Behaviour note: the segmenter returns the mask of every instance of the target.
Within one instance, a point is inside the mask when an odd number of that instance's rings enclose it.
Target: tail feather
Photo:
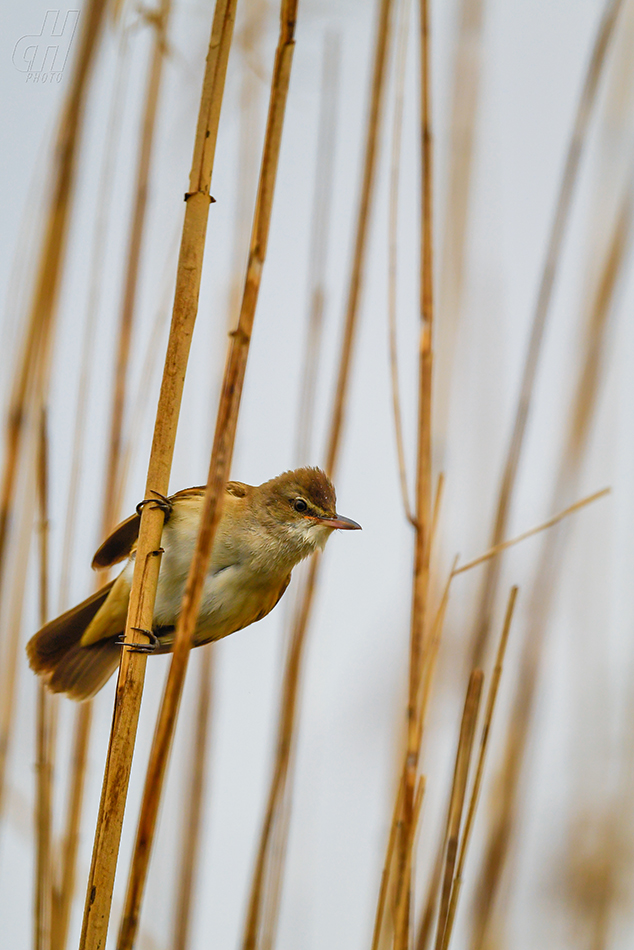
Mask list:
[[[110,676],[119,662],[120,646],[111,638],[86,647],[79,645],[86,628],[106,599],[113,585],[114,580],[75,607],[48,623],[29,640],[26,650],[31,668],[45,679],[49,688],[55,692],[66,692],[75,699],[85,699],[95,694]]]
[[[82,646],[78,643],[70,647],[57,663],[55,669],[45,676],[46,684],[52,692],[65,693],[74,700],[81,701],[88,699],[95,695],[107,681],[119,665],[121,653],[121,646],[116,640],[108,639],[86,647]]]

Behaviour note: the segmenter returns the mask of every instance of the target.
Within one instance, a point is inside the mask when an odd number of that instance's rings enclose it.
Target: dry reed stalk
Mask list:
[[[66,947],[68,931],[77,875],[77,859],[80,837],[80,829],[88,756],[88,749],[92,719],[92,703],[88,702],[80,705],[75,717],[73,743],[69,765],[70,779],[62,837],[59,850],[59,872],[53,886],[52,907],[51,950],[62,950]]]
[[[309,309],[302,375],[303,382],[299,402],[296,456],[298,464],[303,465],[309,463],[311,448],[310,441],[313,434],[317,374],[321,349],[326,290],[326,273],[328,242],[332,214],[335,144],[338,115],[338,102],[341,49],[340,36],[326,31],[324,38],[317,143],[316,168],[311,222],[308,286]]]
[[[355,336],[365,262],[378,153],[378,142],[384,94],[387,54],[391,30],[391,15],[393,0],[380,0],[376,38],[370,104],[365,144],[364,166],[359,205],[354,249],[348,293],[344,331],[328,441],[326,451],[326,470],[331,476],[336,468],[340,448],[353,345]]]
[[[191,755],[191,771],[183,811],[182,851],[177,879],[175,909],[171,950],[188,950],[195,886],[199,862],[204,791],[208,764],[208,739],[213,687],[214,659],[213,646],[209,644],[202,649],[198,673],[199,686],[196,716],[196,728]]]
[[[19,519],[13,530],[11,566],[12,570],[8,577],[6,604],[1,604],[3,629],[9,632],[1,644],[0,669],[2,673],[2,688],[0,692],[0,818],[3,814],[7,788],[7,762],[16,709],[18,670],[17,664],[20,644],[20,634],[23,604],[27,578],[33,523],[33,509],[29,505],[35,494],[35,466],[36,446],[30,431],[20,460],[19,477],[19,494],[16,509]]]
[[[435,394],[434,418],[437,443],[445,438],[448,420],[454,357],[463,302],[469,210],[480,88],[484,0],[461,0],[458,13],[458,32],[453,53],[453,86],[451,97],[449,162],[447,196],[443,219],[444,227],[439,274],[439,298],[443,318],[438,334],[436,349],[438,385]],[[443,456],[445,444],[438,446]]]
[[[60,120],[55,147],[55,162],[51,185],[51,201],[46,221],[22,351],[19,357],[10,399],[0,495],[0,598],[6,582],[5,569],[9,538],[9,526],[22,464],[28,478],[28,466],[34,462],[35,453],[31,454],[25,438],[32,415],[42,406],[47,387],[57,300],[64,260],[76,171],[78,146],[91,71],[103,21],[105,0],[91,0],[85,12],[73,77]],[[0,713],[0,815],[4,796],[6,758],[12,729],[21,610],[31,532],[29,527],[28,538],[18,536],[15,564],[22,566],[11,594],[9,634],[3,656]],[[22,521],[29,519],[31,499],[26,495]]]
[[[478,878],[479,883],[472,929],[472,946],[480,950],[485,946],[491,922],[491,916],[506,865],[518,806],[519,785],[527,747],[538,680],[540,655],[545,636],[546,624],[562,559],[564,539],[560,531],[549,534],[543,549],[526,613],[530,619],[520,665],[520,675],[500,772],[501,800],[497,804]],[[621,271],[631,225],[631,197],[628,193],[617,220],[600,271],[598,285],[591,307],[591,318],[571,413],[571,419],[553,494],[555,503],[575,488],[579,477],[598,395],[604,340],[617,282]]]
[[[409,498],[401,412],[397,346],[397,301],[399,188],[405,79],[410,6],[409,0],[404,0],[400,7],[400,23],[397,31],[395,97],[392,132],[392,145],[390,178],[388,245],[388,330],[393,414],[401,494],[406,517],[414,526],[416,525]]]
[[[63,612],[68,608],[69,603],[72,550],[76,532],[76,520],[79,508],[77,501],[82,472],[90,384],[93,371],[94,347],[106,252],[107,229],[112,201],[116,151],[119,139],[117,135],[121,128],[121,116],[130,60],[127,38],[124,32],[120,41],[116,71],[116,79],[106,127],[104,155],[97,186],[98,202],[91,251],[90,274],[85,323],[80,360],[81,370],[78,388],[73,442],[71,453],[72,462],[64,521],[58,611]]]
[[[266,22],[269,11],[267,0],[245,0],[243,7],[244,24],[235,37],[235,46],[242,56],[242,64],[239,97],[239,112],[240,116],[237,167],[237,191],[233,224],[232,262],[230,268],[231,277],[228,302],[229,326],[234,326],[239,317],[252,224],[252,212],[259,171],[258,164],[258,147],[255,143],[259,141],[260,133],[261,95],[264,84],[263,43],[266,31]]]
[[[103,23],[106,0],[90,0],[84,12],[78,50],[69,92],[64,104],[54,150],[54,169],[50,186],[51,199],[43,236],[22,352],[19,358],[9,407],[0,498],[0,584],[3,580],[10,517],[16,486],[20,452],[23,443],[29,396],[33,400],[31,407],[39,407],[43,402],[49,376],[40,369],[48,366],[56,315],[56,308],[64,263],[77,165],[77,156],[85,103],[94,59]],[[34,389],[37,380],[40,392]]]
[[[106,465],[102,527],[102,537],[106,537],[116,522],[120,511],[123,488],[121,470],[124,412],[126,402],[128,367],[137,296],[138,278],[144,238],[151,162],[163,69],[167,45],[167,32],[172,0],[160,0],[158,8],[146,16],[153,29],[153,41],[141,125],[142,129],[137,160],[134,200],[130,221],[126,258],[126,269],[119,321],[118,343],[109,436],[109,449]]]
[[[265,261],[286,105],[295,43],[294,36],[297,12],[297,0],[282,0],[280,12],[280,30],[273,71],[267,124],[243,299],[237,328],[232,333],[219,407],[200,527],[183,598],[175,636],[172,658],[155,732],[146,778],[126,896],[125,907],[118,938],[118,950],[131,950],[135,938],[162,788],[178,712],[203,585],[216,529],[221,516],[225,485],[229,476],[242,390],[263,267]]]
[[[444,850],[445,838],[444,833],[440,839],[432,872],[426,888],[426,896],[421,915],[417,936],[415,942],[416,950],[426,950],[432,938],[434,921],[436,917],[436,907],[441,884],[444,862]]]
[[[338,85],[341,57],[340,41],[337,34],[326,32],[324,39],[317,141],[317,156],[309,257],[308,295],[309,303],[308,327],[305,345],[296,439],[296,460],[298,464],[307,464],[310,459],[311,441],[313,437],[317,376],[322,340],[328,236],[330,229],[333,175],[338,106]],[[267,851],[260,851],[255,878],[260,882],[256,890],[260,895],[257,906],[260,923],[259,940],[260,950],[273,950],[283,886],[283,878],[291,811],[291,793],[288,775],[293,766],[292,752],[295,697],[285,691],[283,705],[287,700],[293,712],[282,727],[282,765],[274,780],[276,788],[273,808],[267,814]],[[299,679],[301,668],[301,655],[296,655],[287,674]],[[305,591],[305,584],[300,583],[294,604],[300,603]]]
[[[433,275],[433,215],[432,196],[433,166],[431,116],[429,17],[429,0],[420,0],[420,106],[422,171],[421,206],[420,310],[421,322],[419,352],[418,431],[417,444],[415,512],[415,542],[411,617],[409,687],[407,710],[407,751],[404,764],[405,786],[401,831],[398,842],[397,877],[396,886],[399,899],[409,905],[411,888],[406,866],[408,842],[413,833],[413,808],[423,724],[420,696],[424,665],[424,640],[427,621],[430,566],[432,506],[432,450],[431,427],[432,391]],[[407,922],[407,929],[396,934],[395,950],[407,950],[410,941],[409,906],[401,912],[397,905],[396,917]]]
[[[37,692],[35,843],[36,849],[34,899],[34,950],[49,950],[51,935],[51,888],[52,878],[51,853],[53,772],[52,765],[55,697],[51,696],[42,683],[38,683]],[[49,525],[48,514],[48,453],[46,412],[42,408],[38,446],[37,475],[37,490],[39,513],[39,621],[42,626],[47,622],[49,613],[48,602]]]
[[[404,785],[407,770],[403,767],[393,810],[387,849],[382,874],[382,880],[375,919],[374,936],[377,950],[385,913],[387,891],[394,858],[397,841],[396,835],[401,823]],[[457,559],[457,555],[444,585],[440,601],[431,628],[428,646],[424,677],[421,689],[421,712],[423,723],[428,704],[434,672],[453,574]],[[443,480],[439,478],[434,515],[432,519],[432,543],[435,533],[442,490]],[[398,894],[398,881],[395,886]],[[371,950],[375,950],[375,944]]]
[[[271,852],[272,837],[276,822],[281,820],[293,744],[302,655],[318,573],[320,554],[316,553],[311,559],[302,596],[299,600],[286,660],[282,687],[275,762],[252,880],[242,946],[243,950],[255,950],[259,943],[260,922],[264,913],[263,906],[266,893],[267,869],[272,859]]]
[[[471,756],[476,727],[484,673],[480,670],[473,670],[470,676],[464,706],[449,805],[444,850],[445,858],[436,935],[436,950],[441,950],[444,943],[444,934],[447,923],[463,811],[471,760]]]
[[[407,852],[405,862],[405,870],[402,880],[410,882],[412,875],[412,864],[416,843],[420,815],[426,783],[425,777],[421,775],[415,792],[412,822],[413,830],[407,841]],[[411,930],[411,921],[403,915],[411,916],[412,908],[409,901],[399,900],[397,895],[395,903],[395,916],[394,925],[395,943],[408,941]]]
[[[607,487],[580,500],[541,524],[509,540],[502,542],[476,558],[460,566],[453,569],[452,576],[456,576],[492,559],[501,552],[555,525],[567,517],[597,500],[609,494],[612,490]]]
[[[135,194],[128,245],[127,268],[119,329],[113,388],[113,402],[105,470],[100,538],[107,536],[118,518],[123,487],[122,432],[129,350],[132,329],[138,272],[144,226],[150,164],[170,5],[165,0],[151,21],[155,32],[147,83],[138,160]],[[66,944],[70,912],[75,887],[77,852],[83,801],[84,775],[92,718],[92,704],[86,703],[78,707],[75,718],[75,737],[66,826],[64,830],[59,877],[53,895],[53,947],[61,950]],[[85,431],[85,409],[90,369],[90,358],[96,325],[95,313],[102,268],[102,256],[96,255],[93,262],[89,309],[83,352],[84,362],[80,382],[73,462],[70,481],[67,523],[65,531],[63,561],[66,566],[62,576],[61,599],[67,598],[71,543],[74,536],[76,496],[79,481],[81,452]],[[108,192],[111,181],[116,106],[120,106],[126,71],[119,68],[107,136],[109,150],[101,175]],[[103,195],[95,228],[95,249],[102,252],[105,239],[106,201]],[[128,48],[123,36],[120,49],[120,65]],[[103,575],[96,582],[97,587],[103,583]]]
[[[466,818],[460,841],[455,873],[451,887],[451,894],[447,911],[441,950],[447,950],[451,937],[461,886],[466,855],[477,808],[490,732],[506,650],[518,589],[514,586],[510,592],[503,626],[488,694],[481,737],[479,754]]]
[[[620,10],[623,4],[622,0],[607,0],[599,26],[580,97],[550,233],[525,361],[518,403],[499,493],[490,548],[500,543],[506,531],[523,445],[526,427],[541,350],[542,342],[576,187],[581,159],[609,46]],[[488,643],[491,615],[496,595],[501,567],[501,559],[492,560],[486,571],[479,606],[476,612],[477,626],[473,635],[471,666],[480,665]]]
[[[167,493],[186,367],[197,308],[210,197],[209,191],[226,68],[235,12],[235,0],[217,0],[202,92],[178,266],[172,321],[149,464],[145,496]],[[107,757],[80,943],[82,950],[94,950],[105,945],[119,845],[145,671],[145,655],[124,648],[119,672],[112,728]],[[151,629],[160,558],[158,554],[163,523],[163,511],[147,504],[142,510],[136,558],[125,635],[126,641],[140,642],[143,629]]]
[[[402,772],[395,801],[386,851],[386,858],[382,872],[374,926],[371,950],[379,950],[386,907],[389,887],[392,863],[395,851],[397,834],[399,825],[403,799],[405,776]]]
[[[180,223],[175,231],[173,244],[166,256],[163,268],[164,286],[156,311],[153,325],[148,335],[147,344],[143,364],[138,374],[135,394],[130,397],[130,408],[127,412],[130,422],[123,448],[118,477],[119,484],[125,488],[133,457],[133,449],[137,444],[146,423],[145,418],[151,404],[153,376],[157,372],[162,342],[165,337],[171,311],[171,298],[175,269],[171,266],[176,259],[180,230]]]
[[[311,559],[302,593],[299,599],[285,663],[277,736],[276,754],[251,885],[242,946],[244,950],[254,950],[258,945],[262,917],[270,919],[271,913],[263,911],[267,870],[272,861],[271,850],[274,829],[284,807],[292,749],[296,728],[296,710],[304,646],[321,562],[318,553]],[[330,476],[334,477],[340,446],[363,277],[378,153],[378,138],[382,109],[393,0],[380,0],[375,44],[369,114],[366,135],[363,173],[340,359],[324,467]],[[282,857],[278,874],[283,874]]]

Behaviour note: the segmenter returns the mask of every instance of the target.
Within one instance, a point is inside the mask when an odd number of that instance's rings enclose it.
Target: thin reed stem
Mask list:
[[[0,585],[3,582],[9,523],[15,493],[20,454],[28,415],[27,400],[32,399],[31,406],[38,410],[43,403],[48,381],[48,372],[59,290],[61,284],[76,176],[79,140],[90,79],[103,23],[107,0],[90,0],[82,18],[83,24],[73,76],[60,120],[54,152],[55,162],[50,190],[51,200],[46,221],[22,352],[19,360],[9,407],[3,470],[0,491]]]
[[[51,889],[52,879],[51,854],[53,777],[52,764],[55,698],[49,694],[43,684],[38,683],[37,705],[36,758],[35,860],[34,914],[34,950],[49,950],[51,935]],[[37,490],[39,513],[39,621],[42,626],[48,621],[49,556],[48,477],[48,449],[46,412],[42,407],[38,445],[37,474]]]
[[[160,799],[191,647],[193,633],[201,600],[203,585],[215,533],[222,511],[225,487],[229,474],[241,397],[262,272],[265,260],[294,47],[294,36],[298,0],[283,0],[280,13],[280,31],[273,72],[269,108],[260,177],[242,305],[237,328],[232,333],[219,407],[200,527],[183,598],[174,641],[172,660],[165,688],[149,761],[117,950],[131,950],[135,938]]]
[[[381,938],[386,909],[392,863],[395,849],[401,814],[404,790],[405,774],[402,772],[394,805],[386,852],[386,856],[382,872],[376,912],[371,950],[379,950],[381,943]]]
[[[340,447],[351,365],[351,360],[357,324],[361,290],[364,272],[378,154],[378,143],[383,106],[387,53],[390,38],[393,0],[380,0],[375,46],[370,108],[366,133],[364,164],[352,264],[348,292],[343,338],[328,441],[325,456],[325,467],[328,474],[332,476],[336,468]]]
[[[451,894],[441,946],[441,950],[447,950],[450,942],[461,886],[467,850],[478,804],[490,731],[499,687],[518,588],[511,588],[491,681],[488,693],[476,770],[466,818],[460,841],[457,863],[451,889]]]
[[[398,236],[399,191],[405,80],[409,28],[410,0],[402,0],[399,10],[400,19],[396,49],[396,63],[395,98],[392,131],[392,147],[390,177],[388,244],[388,331],[393,414],[400,485],[404,509],[407,519],[415,526],[416,524],[409,498],[400,398],[397,339]]]
[[[150,171],[163,68],[166,52],[168,23],[171,10],[171,0],[160,0],[158,8],[149,19],[153,29],[153,40],[150,66],[148,71],[142,120],[142,129],[137,160],[136,177],[126,257],[126,269],[119,321],[116,361],[106,467],[102,527],[102,538],[107,537],[117,521],[123,487],[121,480],[121,462],[130,350],[134,321],[140,264],[145,230]]]
[[[194,904],[196,880],[199,863],[205,785],[208,766],[209,729],[212,700],[214,668],[213,646],[209,644],[203,648],[198,671],[198,688],[195,736],[192,744],[190,781],[185,794],[185,806],[183,813],[182,851],[176,882],[176,896],[171,950],[188,950]]]
[[[420,310],[418,417],[415,511],[415,540],[410,639],[409,693],[407,711],[407,752],[404,765],[406,778],[401,833],[399,840],[396,887],[399,900],[409,905],[411,898],[411,884],[407,870],[408,842],[413,833],[413,808],[422,733],[422,713],[419,701],[423,671],[424,641],[428,607],[431,542],[432,505],[432,376],[433,354],[432,346],[433,326],[433,160],[431,116],[429,14],[428,0],[420,0],[420,111],[422,180],[421,195]],[[395,950],[407,950],[410,940],[409,909],[401,910],[397,904],[396,917],[408,922],[408,929],[396,934]]]
[[[444,851],[445,855],[445,864],[440,899],[436,937],[436,950],[442,949],[447,920],[456,858],[473,745],[483,681],[483,671],[474,669],[470,676],[465,701],[458,745],[449,807]]]
[[[242,950],[257,950],[262,920],[266,919],[270,925],[271,913],[264,910],[268,869],[272,862],[271,852],[274,830],[281,817],[288,787],[292,748],[296,731],[297,703],[304,647],[321,563],[321,557],[317,554],[311,559],[305,585],[299,600],[286,658],[277,734],[276,755],[252,878],[242,946]],[[369,113],[365,144],[364,167],[356,228],[353,258],[349,283],[343,336],[324,467],[330,476],[334,477],[342,438],[344,417],[366,255],[377,162],[377,145],[380,128],[393,0],[380,0],[375,46]],[[275,874],[283,875],[282,863]]]
[[[127,388],[128,361],[147,198],[150,163],[165,46],[170,3],[164,0],[153,20],[154,38],[144,105],[134,201],[128,245],[126,278],[118,335],[118,343],[112,392],[113,398],[106,462],[99,539],[106,537],[117,521],[124,482],[123,417]],[[53,933],[56,947],[62,950],[66,942],[76,871],[65,862],[76,862],[83,800],[84,774],[91,729],[91,704],[84,704],[76,711],[74,764],[81,772],[72,771],[68,798],[73,808],[68,810],[60,868],[60,879],[54,895]],[[102,201],[96,225],[95,249],[100,251],[94,261],[78,405],[73,464],[69,486],[69,500],[63,561],[66,566],[61,585],[62,600],[66,600],[71,541],[74,535],[77,491],[81,465],[81,451],[85,430],[85,407],[90,369],[90,355],[97,321],[94,311],[97,304],[105,237],[106,201]],[[114,132],[119,117],[115,108],[120,107],[126,72],[120,69],[110,118],[108,142],[110,147],[102,174],[105,185],[110,183]],[[126,63],[127,39],[123,35],[119,55],[120,64]],[[99,577],[96,587],[103,583],[103,577]]]
[[[526,428],[541,351],[541,347],[564,243],[564,239],[572,207],[583,152],[610,43],[623,0],[607,0],[603,13],[586,73],[578,105],[550,233],[524,366],[517,408],[500,487],[490,547],[498,545],[506,532],[523,447]],[[472,645],[472,666],[480,665],[485,652],[489,634],[491,615],[496,596],[501,566],[501,560],[491,560],[485,576],[479,606],[476,612],[477,622]]]
[[[176,282],[172,321],[147,477],[145,497],[167,493],[186,368],[197,309],[210,198],[209,192],[226,69],[235,13],[235,0],[217,0],[201,98]],[[124,648],[119,671],[114,714],[89,878],[80,946],[82,950],[97,950],[106,940],[119,845],[145,672],[145,655]],[[159,549],[164,517],[160,508],[147,504],[142,510],[136,557],[125,634],[126,641],[139,642],[143,629],[152,629],[154,601],[160,565]]]
[[[501,552],[553,526],[570,515],[610,493],[611,489],[607,487],[580,500],[557,514],[545,522],[511,539],[498,544],[483,554],[461,566],[454,568],[452,576],[456,576],[492,559]]]
[[[436,339],[437,375],[434,410],[435,446],[443,463],[446,452],[448,418],[454,371],[454,361],[464,303],[464,289],[467,272],[469,218],[478,121],[483,51],[484,0],[460,0],[456,10],[457,32],[453,54],[453,87],[451,91],[450,123],[446,198],[443,216],[444,225],[439,267],[439,296],[442,321]]]
[[[317,144],[316,169],[311,224],[308,288],[309,309],[297,427],[296,457],[298,464],[304,465],[310,461],[311,439],[314,428],[315,390],[321,349],[326,291],[326,273],[328,242],[332,214],[334,158],[338,113],[339,80],[341,57],[340,37],[336,34],[326,31],[324,38]]]
[[[485,946],[494,908],[508,860],[518,808],[519,787],[528,745],[547,623],[563,558],[566,537],[563,528],[549,534],[543,546],[527,609],[529,622],[521,658],[517,692],[514,700],[500,773],[502,793],[497,803],[484,853],[480,863],[475,908],[472,920],[472,946],[478,950]],[[589,440],[598,397],[605,337],[632,224],[631,194],[628,188],[601,262],[599,276],[590,309],[590,322],[571,408],[566,440],[562,450],[553,492],[553,505],[560,504],[563,498],[576,490]]]

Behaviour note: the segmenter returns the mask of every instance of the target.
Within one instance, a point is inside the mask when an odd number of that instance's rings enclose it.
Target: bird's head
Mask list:
[[[335,489],[332,483],[320,468],[305,467],[284,473],[259,486],[262,503],[266,511],[269,524],[292,544],[298,547],[299,559],[322,547],[334,529],[355,530],[362,528],[359,524],[337,513]]]

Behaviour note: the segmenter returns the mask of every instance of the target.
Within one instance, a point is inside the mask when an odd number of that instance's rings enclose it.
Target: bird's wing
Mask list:
[[[105,540],[94,555],[91,566],[95,570],[105,569],[112,566],[130,556],[134,549],[138,538],[140,522],[140,514],[136,512],[118,525]],[[198,486],[180,491],[169,497],[168,501],[172,503],[176,502],[180,499],[203,494],[206,486]],[[166,514],[165,522],[169,519],[169,514]]]
[[[125,630],[130,590],[130,582],[125,568],[111,586],[106,598],[85,628],[80,641],[82,647],[86,647],[105,639],[117,638]]]
[[[140,514],[136,512],[117,526],[105,540],[94,555],[92,562],[92,569],[98,570],[110,567],[130,556],[134,549],[138,538],[140,522]],[[194,486],[180,491],[168,497],[169,502],[176,505],[181,500],[202,496],[207,486]],[[237,482],[227,482],[226,491],[229,495],[239,498],[245,497],[250,486]],[[169,512],[164,519],[166,523],[169,519]]]
[[[234,628],[233,632],[244,628],[262,619],[273,610],[285,592],[291,580],[291,573],[289,573],[284,579],[279,589],[273,590],[271,596],[266,599],[256,614],[250,617],[243,623],[239,626]]]
[[[135,513],[117,526],[102,544],[94,555],[91,567],[95,570],[107,568],[127,558],[135,547],[138,537],[140,521],[140,515]]]

